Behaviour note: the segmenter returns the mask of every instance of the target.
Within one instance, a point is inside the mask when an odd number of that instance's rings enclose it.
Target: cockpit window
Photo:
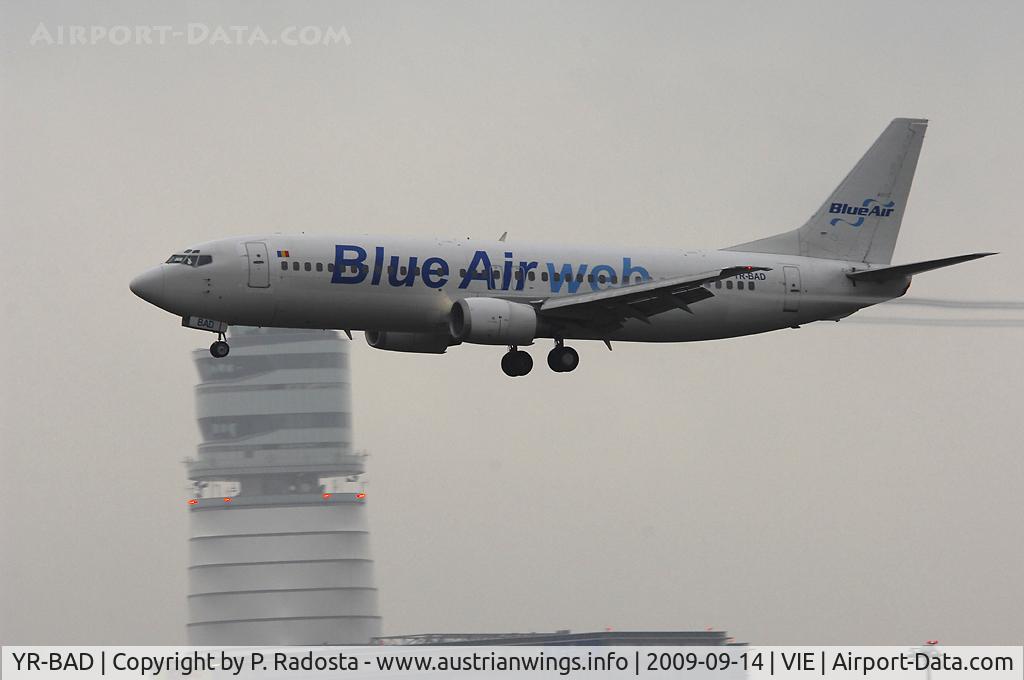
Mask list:
[[[212,262],[212,255],[200,255],[196,253],[199,251],[191,251],[190,254],[175,254],[169,257],[165,263],[170,264],[182,264],[193,267],[203,266]],[[189,253],[190,251],[185,252]]]

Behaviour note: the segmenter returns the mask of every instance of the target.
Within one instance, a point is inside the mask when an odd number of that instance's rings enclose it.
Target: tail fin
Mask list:
[[[928,121],[921,119],[898,118],[893,120],[861,159],[812,217],[800,229],[732,247],[726,250],[798,255],[821,258],[889,264],[892,257]]]

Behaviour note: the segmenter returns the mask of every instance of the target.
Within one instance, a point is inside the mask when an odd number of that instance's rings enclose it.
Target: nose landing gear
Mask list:
[[[508,352],[502,357],[501,364],[502,369],[505,374],[511,377],[518,377],[527,375],[533,369],[533,359],[527,352],[520,350],[515,346],[510,346]]]
[[[211,355],[215,358],[224,358],[229,354],[230,348],[227,342],[223,339],[224,335],[220,333],[218,335],[218,340],[212,343],[209,350]]]
[[[579,355],[573,348],[564,346],[563,341],[557,338],[556,345],[549,353],[547,359],[549,367],[555,372],[572,372],[579,364]]]

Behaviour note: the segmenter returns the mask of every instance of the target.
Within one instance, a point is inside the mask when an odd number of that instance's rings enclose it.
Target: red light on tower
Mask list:
[[[196,505],[198,504],[198,500],[194,498],[188,500],[188,504],[192,505]]]
[[[325,493],[322,495],[323,499],[327,499],[331,498],[332,493]]]
[[[366,495],[365,493],[359,492],[361,493],[356,493],[355,496],[356,499],[365,499]]]
[[[929,640],[925,642],[927,643],[926,644],[931,646],[936,645],[938,644],[938,640]]]
[[[222,499],[225,503],[229,503],[233,501],[232,500],[230,497],[226,497]]]

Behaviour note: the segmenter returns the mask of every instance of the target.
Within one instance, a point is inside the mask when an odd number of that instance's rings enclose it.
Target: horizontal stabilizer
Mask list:
[[[848,278],[857,281],[871,281],[880,282],[904,278],[908,276],[973,260],[992,255],[997,253],[986,252],[970,254],[914,263],[855,271],[847,274]]]

